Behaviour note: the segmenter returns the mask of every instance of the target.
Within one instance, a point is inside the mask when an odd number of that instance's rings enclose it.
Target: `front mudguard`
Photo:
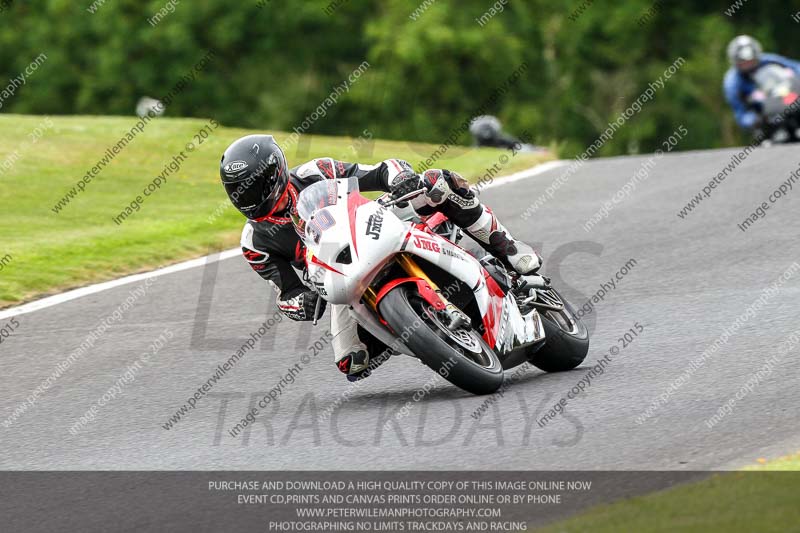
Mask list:
[[[385,296],[393,289],[400,285],[412,283],[416,285],[417,290],[421,297],[434,309],[438,311],[444,310],[446,306],[446,302],[442,298],[431,286],[427,281],[419,277],[407,277],[395,279],[385,284],[379,291],[376,297],[375,308],[382,323],[386,324],[385,320],[380,314],[380,303]]]

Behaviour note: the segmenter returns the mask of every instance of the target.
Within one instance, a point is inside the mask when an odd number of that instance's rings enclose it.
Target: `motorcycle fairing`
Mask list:
[[[336,180],[338,184],[338,201],[333,205],[326,205],[323,210],[337,223],[314,226],[318,229],[313,236],[308,233],[313,224],[306,224],[306,259],[309,277],[329,303],[352,306],[352,312],[359,322],[372,325],[375,335],[387,345],[401,344],[360,300],[377,275],[399,253],[407,253],[425,260],[449,273],[472,289],[484,326],[484,340],[501,355],[516,348],[540,341],[545,337],[538,314],[535,310],[522,317],[513,295],[504,293],[476,258],[437,234],[420,230],[401,220],[389,209],[362,196],[349,180]],[[407,278],[403,281],[418,283],[421,295],[433,304],[441,299],[426,282],[420,287],[419,282],[425,280]],[[351,263],[337,263],[337,258],[348,245],[353,251]],[[446,287],[440,287],[440,291],[446,292]]]

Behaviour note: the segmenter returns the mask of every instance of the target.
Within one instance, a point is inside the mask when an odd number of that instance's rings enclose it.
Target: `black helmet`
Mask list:
[[[231,201],[238,210],[249,219],[258,220],[271,215],[282,198],[288,193],[289,175],[285,156],[271,135],[250,135],[237,140],[229,146],[223,154],[220,163],[220,174],[222,182]]]
[[[742,72],[747,73],[752,71],[760,65],[762,52],[762,45],[755,39],[746,35],[740,35],[731,42],[728,47],[728,57],[731,65],[735,67]]]
[[[500,137],[502,128],[500,121],[495,116],[487,115],[481,115],[472,119],[469,128],[470,132],[479,144],[489,144]]]

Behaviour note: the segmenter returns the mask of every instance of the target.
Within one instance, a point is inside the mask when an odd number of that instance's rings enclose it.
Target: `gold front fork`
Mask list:
[[[435,292],[441,296],[441,293],[438,287],[427,275],[411,257],[410,255],[404,253],[398,255],[396,259],[403,269],[411,276],[418,277],[426,281]]]
[[[396,260],[409,276],[416,277],[426,281],[430,287],[436,294],[444,306],[443,309],[449,317],[448,326],[452,329],[465,325],[469,327],[471,325],[471,321],[468,316],[454,305],[444,296],[439,288],[413,259],[409,254],[401,253],[396,256]],[[365,292],[363,297],[366,303],[377,311],[377,295],[371,286]],[[435,309],[440,309],[437,305]]]
[[[437,286],[408,254],[402,253],[396,256],[396,260],[409,276],[421,278],[426,281],[429,285],[439,296],[446,305],[450,304],[442,294],[440,290]],[[370,306],[373,310],[377,310],[377,293],[372,287],[368,287],[363,296],[365,303]]]
[[[377,311],[377,295],[375,291],[372,287],[368,287],[365,292],[363,296],[364,302],[374,310]]]

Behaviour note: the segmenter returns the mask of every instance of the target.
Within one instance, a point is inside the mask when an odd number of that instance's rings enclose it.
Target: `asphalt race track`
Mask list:
[[[795,272],[728,335],[727,341],[690,374],[649,417],[641,418],[648,406],[743,314],[800,256],[794,190],[771,206],[765,217],[743,232],[736,227],[798,167],[800,152],[791,148],[758,149],[683,220],[676,213],[729,162],[734,150],[683,153],[662,158],[635,190],[588,233],[583,224],[639,170],[648,157],[600,159],[584,165],[526,222],[521,215],[566,167],[486,190],[482,196],[513,232],[540,247],[548,273],[578,307],[633,258],[636,263],[586,318],[592,326],[592,345],[587,363],[573,372],[549,375],[531,368],[477,419],[472,415],[487,399],[464,394],[411,358],[398,355],[341,400],[351,387],[333,364],[329,346],[316,356],[309,347],[325,336],[327,317],[316,327],[284,321],[277,324],[169,430],[162,427],[274,311],[272,290],[237,257],[160,277],[26,412],[2,431],[1,469],[385,470],[702,470],[738,467],[762,456],[795,450],[800,440],[798,348],[781,355],[777,346],[800,328],[800,271]],[[2,343],[0,422],[5,419],[138,285],[133,283],[17,317],[20,326]],[[96,419],[73,433],[69,429],[150,347],[159,334],[172,337],[128,382],[122,382],[117,397],[96,410]],[[584,378],[594,362],[615,347],[603,374],[594,376],[581,395],[568,401],[566,412],[540,427],[536,421]],[[227,432],[297,364],[303,368],[243,433],[234,438]],[[753,381],[740,400],[735,396],[771,356],[777,363]],[[710,429],[706,422],[732,397],[736,405]],[[618,340],[638,323],[645,329],[624,348]],[[322,413],[339,400],[342,406],[328,419]],[[431,392],[414,396],[426,383]]]

